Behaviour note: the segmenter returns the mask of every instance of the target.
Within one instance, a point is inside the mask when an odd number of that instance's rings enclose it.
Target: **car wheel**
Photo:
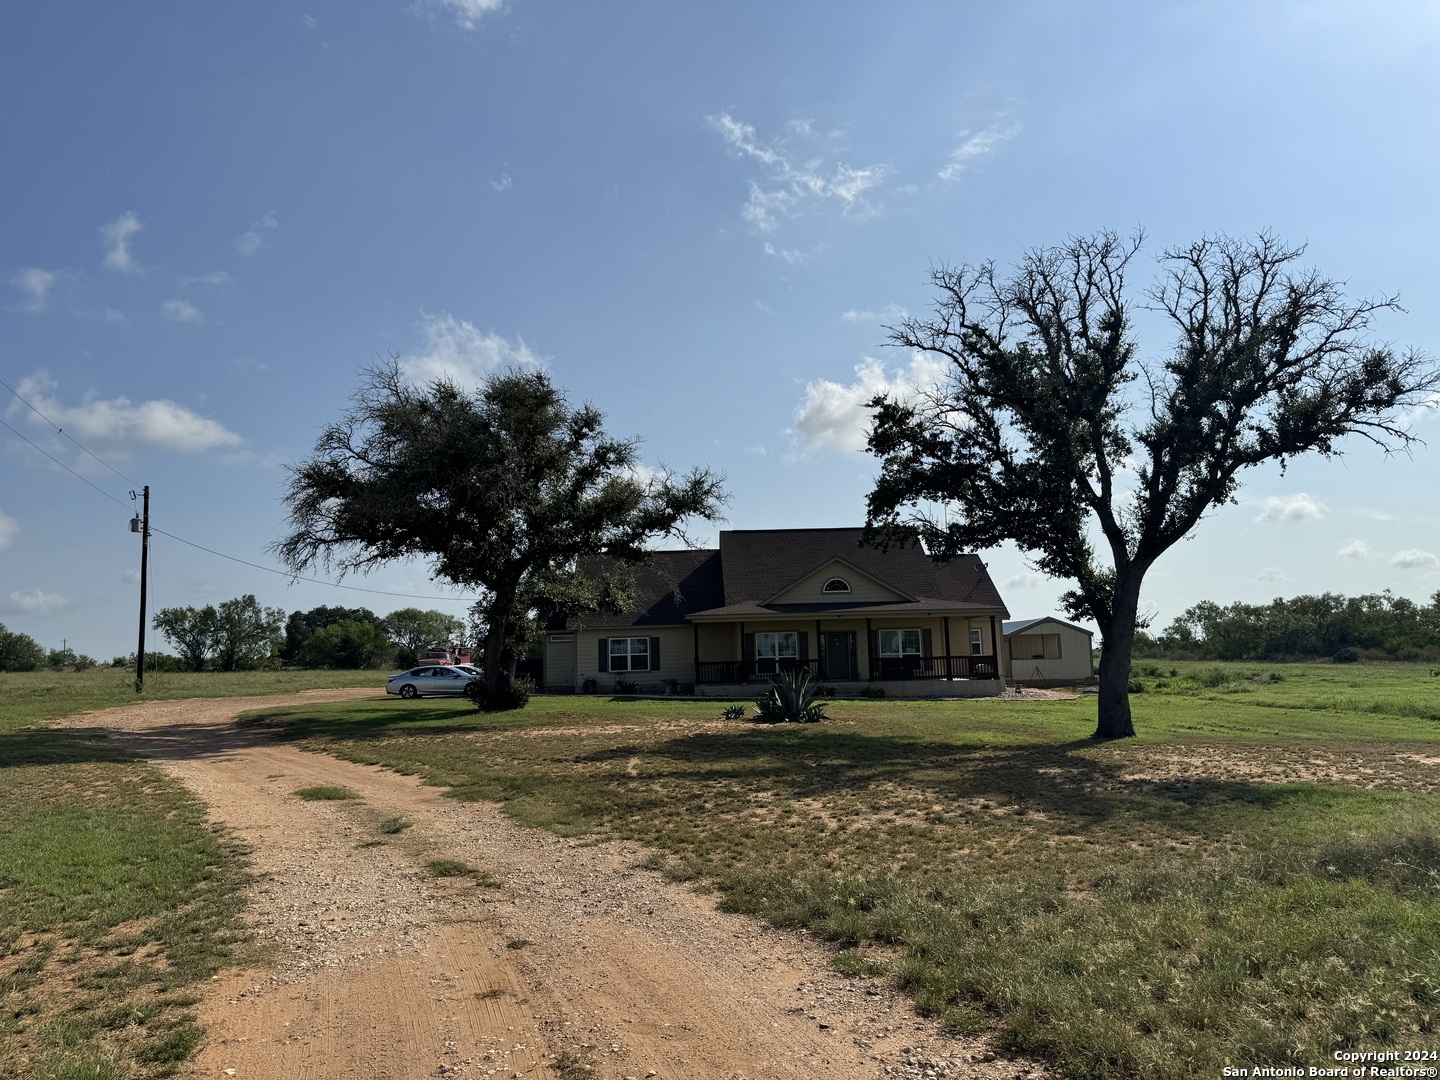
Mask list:
[[[409,699],[414,699],[419,696],[418,691],[413,684],[405,684],[399,689],[399,694],[402,698]]]

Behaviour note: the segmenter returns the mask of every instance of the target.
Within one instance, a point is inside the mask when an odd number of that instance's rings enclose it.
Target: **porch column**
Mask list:
[[[1001,682],[1002,688],[1005,684],[1005,680],[1001,657],[1000,637],[997,631],[996,617],[992,614],[990,619],[996,678]]]
[[[817,618],[815,621],[815,637],[816,665],[817,679],[824,681],[826,674],[823,661],[824,651],[822,647],[822,639],[821,620]]]
[[[867,617],[866,624],[867,668],[867,681],[873,679],[876,668],[875,643],[873,635],[872,619]]]
[[[694,655],[694,672],[695,682],[699,684],[700,643],[699,642],[699,623],[693,623]]]
[[[944,649],[946,660],[946,677],[953,680],[953,664],[951,657],[950,616],[946,615],[943,620],[943,627]]]

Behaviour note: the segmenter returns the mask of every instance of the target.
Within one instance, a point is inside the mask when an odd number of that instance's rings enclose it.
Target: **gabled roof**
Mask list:
[[[1054,623],[1065,626],[1090,636],[1094,636],[1093,632],[1085,628],[1053,617],[1047,616],[1036,618],[1004,621],[1002,625],[1003,635],[1007,637],[1016,634],[1022,634],[1028,629],[1042,623]]]
[[[556,630],[582,625],[588,627],[613,627],[675,625],[682,624],[688,614],[718,605],[723,601],[719,551],[713,548],[654,552],[634,570],[637,603],[633,612],[624,614],[594,613],[563,623],[552,623],[547,629]]]
[[[797,575],[793,580],[762,601],[767,606],[781,601],[784,596],[803,584],[808,579],[818,575],[822,570],[833,576],[840,577],[859,575],[892,594],[895,601],[912,601],[916,599],[855,565],[852,561],[837,554],[826,559],[817,566]],[[834,599],[842,600],[844,594],[834,594]]]

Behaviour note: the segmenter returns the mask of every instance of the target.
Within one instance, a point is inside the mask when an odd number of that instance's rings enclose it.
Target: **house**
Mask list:
[[[890,696],[925,697],[990,696],[1005,686],[997,646],[1006,609],[980,558],[968,554],[943,563],[916,546],[883,550],[860,546],[860,528],[722,531],[717,549],[655,552],[636,572],[637,603],[624,615],[595,614],[548,627],[545,651],[545,689],[562,692],[591,688],[608,693],[627,683],[645,692],[679,692],[722,697],[750,696],[775,672],[805,670],[840,694],[874,686]]]
[[[1094,676],[1093,637],[1091,631],[1052,617],[1005,621],[1002,632],[1006,643],[1007,670],[1013,681],[1030,686],[1080,682]]]

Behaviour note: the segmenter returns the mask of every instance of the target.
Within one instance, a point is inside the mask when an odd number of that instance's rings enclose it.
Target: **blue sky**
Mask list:
[[[0,370],[34,405],[126,478],[103,467],[8,394],[0,418],[125,505],[115,504],[0,427],[0,623],[103,658],[133,650],[139,542],[127,529],[130,481],[151,484],[156,528],[256,564],[284,529],[283,472],[346,405],[360,367],[393,352],[419,376],[443,370],[471,379],[504,364],[542,364],[572,397],[601,407],[613,433],[642,435],[648,464],[708,465],[728,475],[734,529],[859,524],[874,465],[862,452],[865,396],[927,377],[934,368],[884,344],[886,320],[927,309],[930,263],[1017,259],[1026,248],[1105,227],[1148,231],[1140,281],[1161,249],[1212,232],[1275,231],[1358,295],[1397,291],[1410,313],[1383,321],[1380,337],[1440,351],[1439,175],[1440,10],[1430,3],[1229,3],[597,4],[472,0],[270,3],[8,4],[0,19]],[[1145,600],[1161,625],[1193,602],[1386,589],[1421,600],[1440,588],[1433,448],[1391,459],[1356,443],[1342,463],[1309,460],[1249,474],[1237,505],[1217,511],[1152,570]],[[249,592],[288,611],[335,603],[465,609],[464,600],[420,601],[288,582],[157,536],[152,549],[153,606],[202,604]],[[1016,550],[985,553],[1014,615],[1047,614],[1065,585],[1035,576]],[[420,566],[397,566],[347,584],[392,592],[449,597]],[[1160,353],[1170,340],[1141,319],[1142,346]],[[1434,443],[1440,423],[1429,413],[1414,422]]]

